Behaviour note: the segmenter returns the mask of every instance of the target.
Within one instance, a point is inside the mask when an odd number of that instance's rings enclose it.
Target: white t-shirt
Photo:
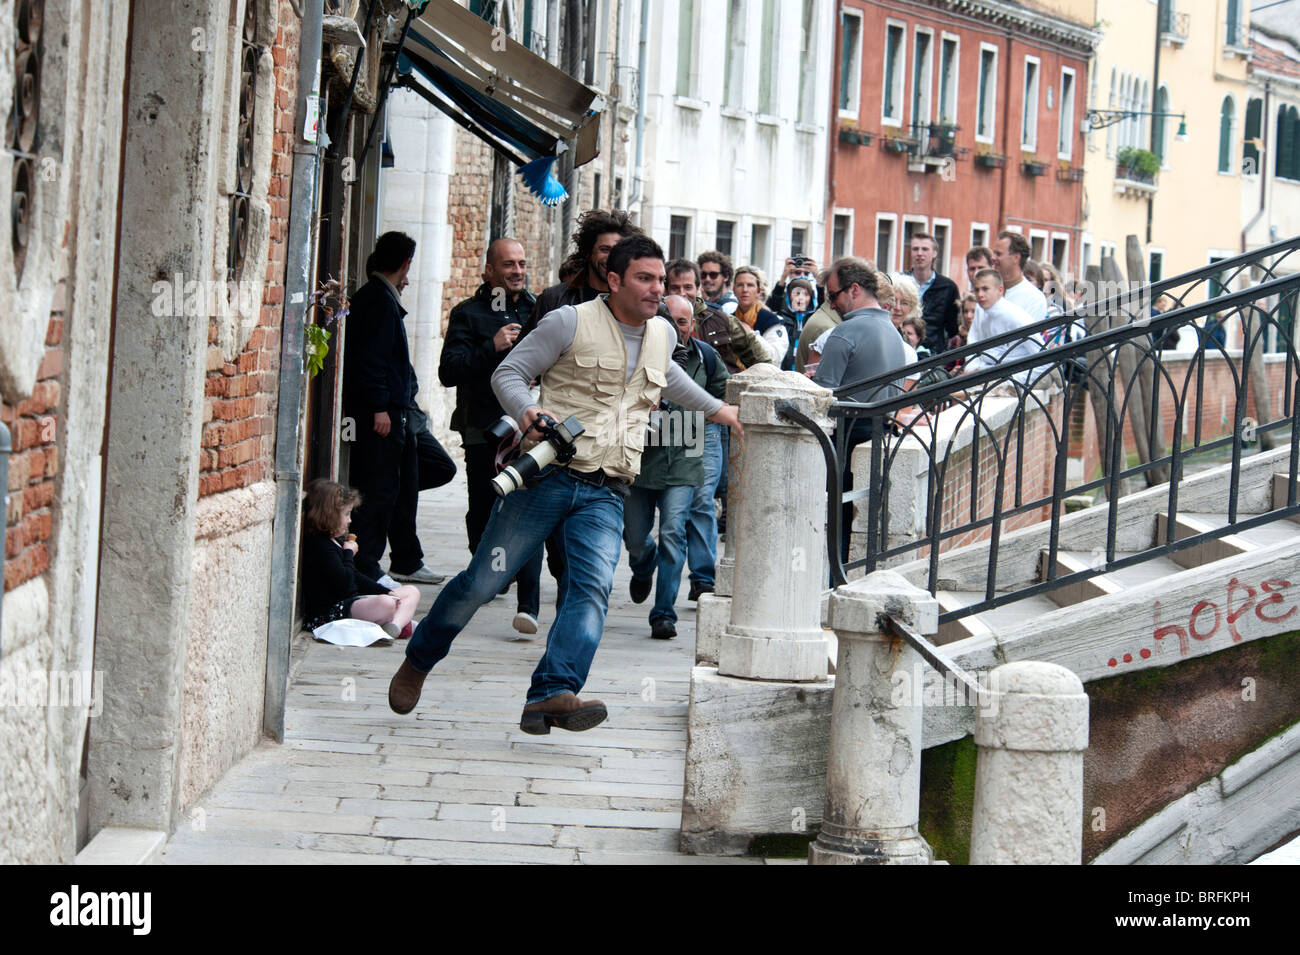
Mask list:
[[[1023,275],[1021,280],[1013,286],[1005,288],[1001,301],[1007,301],[1017,306],[1027,314],[1031,323],[1044,320],[1048,314],[1047,299],[1043,292]],[[972,344],[998,333],[989,330],[989,323],[983,309],[977,305],[968,338],[967,343]],[[1010,330],[1004,327],[1003,331]]]
[[[1034,324],[1034,319],[1021,307],[1004,296],[987,310],[981,309],[977,312],[976,320],[982,320],[982,338],[990,338]],[[983,356],[974,355],[966,361],[966,369],[971,371],[985,367],[985,363],[992,365],[1034,354],[1043,349],[1042,341],[1034,336],[1027,340],[992,347]],[[1016,376],[1018,380],[1025,381],[1037,371],[1027,371]],[[972,334],[975,327],[972,323]]]

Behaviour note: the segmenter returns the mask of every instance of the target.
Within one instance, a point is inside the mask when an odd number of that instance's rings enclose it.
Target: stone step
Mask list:
[[[1256,547],[1241,535],[1233,534],[1197,546],[1177,551],[1170,555],[1171,559],[1185,569],[1197,567],[1248,552]],[[1172,528],[1167,513],[1157,513],[1156,542],[1180,540],[1192,536],[1209,532],[1228,524],[1227,516],[1179,513]]]
[[[1058,605],[1046,596],[1036,595],[1012,603],[953,621],[941,626],[937,642],[940,645],[970,636],[994,633],[1060,609]],[[986,595],[981,591],[941,591],[938,596],[941,613],[982,601]]]
[[[1272,509],[1279,509],[1287,505],[1289,475],[1284,473],[1275,473],[1272,477]],[[1291,515],[1290,520],[1294,522],[1300,522],[1300,515]]]
[[[1236,531],[1232,536],[1240,539],[1255,548],[1262,547],[1291,540],[1300,540],[1300,533],[1295,526],[1293,521],[1280,520],[1270,523]],[[1189,516],[1212,527],[1222,527],[1228,523],[1228,514],[1204,513]]]
[[[1094,598],[1122,592],[1125,586],[1105,575],[1081,580],[1050,591],[1045,595],[1058,607],[1072,606]],[[1039,572],[1040,580],[1054,579],[1091,569],[1095,560],[1092,555],[1085,555],[1077,552],[1057,551],[1054,570],[1049,566],[1050,552],[1044,549],[1040,553]]]

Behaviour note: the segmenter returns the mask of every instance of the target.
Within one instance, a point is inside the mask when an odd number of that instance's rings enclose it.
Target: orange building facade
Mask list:
[[[1023,5],[987,0],[881,0],[844,0],[836,27],[837,64],[833,72],[833,146],[829,163],[827,246],[834,254],[856,254],[891,270],[909,269],[907,239],[917,232],[933,233],[941,248],[937,267],[964,288],[964,254],[971,246],[990,244],[1002,228],[1027,235],[1037,259],[1054,263],[1065,276],[1078,273],[1083,195],[1084,140],[1080,126],[1088,105],[1089,59],[1099,36],[1065,3]]]

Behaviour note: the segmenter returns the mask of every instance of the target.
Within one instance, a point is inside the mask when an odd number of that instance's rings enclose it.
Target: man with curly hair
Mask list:
[[[521,338],[527,335],[548,312],[565,305],[579,305],[609,291],[605,264],[611,250],[620,240],[629,236],[643,234],[624,211],[593,209],[581,214],[573,238],[575,249],[566,261],[569,266],[578,266],[576,273],[570,278],[546,289],[538,296],[531,318],[521,333]]]

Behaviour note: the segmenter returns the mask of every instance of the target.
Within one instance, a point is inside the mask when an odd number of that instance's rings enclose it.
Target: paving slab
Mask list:
[[[349,649],[308,641],[295,646],[294,677],[287,694],[285,744],[264,741],[195,802],[163,851],[163,862],[174,864],[427,864],[431,863],[608,864],[762,862],[685,857],[678,850],[691,668],[694,663],[694,608],[683,585],[677,606],[679,637],[670,641],[650,640],[646,607],[630,604],[626,556],[616,574],[606,628],[583,695],[604,700],[610,711],[608,723],[587,732],[529,736],[518,729],[520,710],[554,615],[555,583],[543,572],[541,632],[535,640],[518,640],[510,625],[516,607],[514,592],[485,604],[429,677],[416,712],[400,717],[386,706],[387,684],[403,658],[404,644]],[[430,567],[453,576],[470,561],[464,535],[464,465],[451,485],[421,494],[418,527]],[[421,586],[420,617],[428,610],[440,589]],[[198,809],[203,827],[190,826],[190,810]]]

